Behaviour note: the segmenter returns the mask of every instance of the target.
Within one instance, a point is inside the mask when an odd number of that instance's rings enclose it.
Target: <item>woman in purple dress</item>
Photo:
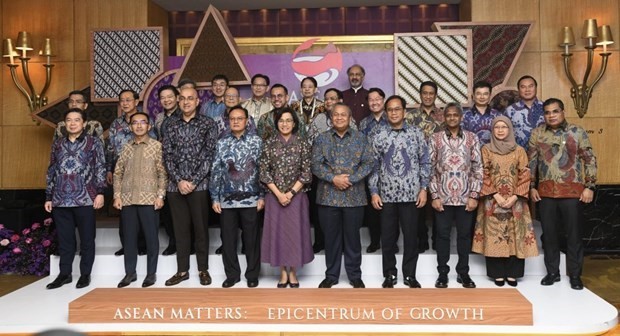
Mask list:
[[[308,198],[306,192],[312,179],[311,168],[311,147],[307,140],[297,135],[300,123],[296,113],[292,109],[287,107],[276,113],[274,117],[274,122],[277,126],[278,132],[275,136],[266,140],[260,160],[260,180],[268,187],[268,192],[265,197],[265,215],[261,251],[262,261],[271,265],[280,267],[280,278],[277,288],[285,288],[288,284],[292,288],[300,287],[296,272],[298,268],[314,259],[311,241]]]

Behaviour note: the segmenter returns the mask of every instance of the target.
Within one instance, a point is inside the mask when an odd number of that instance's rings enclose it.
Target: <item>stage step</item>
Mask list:
[[[109,225],[97,228],[96,239],[96,257],[92,272],[93,275],[113,275],[122,276],[124,272],[123,257],[115,256],[114,252],[120,248],[118,229]],[[382,257],[380,251],[370,254],[365,252],[369,242],[368,230],[362,227],[361,234],[363,255],[362,260],[362,273],[364,277],[382,278]],[[215,250],[220,246],[220,230],[212,227],[209,231],[209,272],[215,276],[225,275],[221,256],[215,254]],[[176,256],[162,256],[161,252],[168,246],[168,238],[163,230],[160,230],[160,255],[158,261],[158,272],[163,278],[173,274],[177,271]],[[417,276],[426,275],[436,276],[436,253],[431,249],[419,255],[417,266]],[[301,276],[323,276],[325,271],[325,260],[324,251],[316,254],[314,260],[298,271]],[[528,258],[525,263],[525,275],[542,276],[546,274],[542,249],[539,244],[539,249],[541,253],[538,257]],[[483,256],[476,254],[470,254],[470,274],[478,276],[486,275],[485,261]],[[456,232],[453,230],[449,265],[453,273],[458,259],[456,252]],[[262,263],[261,276],[277,276],[279,272],[278,268]],[[51,276],[59,274],[59,256],[51,256],[50,272]],[[138,256],[137,274],[146,274],[146,256]],[[402,261],[402,239],[399,239],[399,254],[397,254],[397,267],[399,271]],[[195,256],[190,256],[190,272],[197,272]],[[75,258],[73,266],[74,274],[79,274],[79,257]],[[245,270],[245,255],[238,254],[242,271]],[[563,276],[565,273],[565,257],[562,253],[560,269]],[[536,233],[540,234],[540,226],[535,224]],[[343,260],[342,275],[346,278]],[[537,241],[540,245],[540,237]]]

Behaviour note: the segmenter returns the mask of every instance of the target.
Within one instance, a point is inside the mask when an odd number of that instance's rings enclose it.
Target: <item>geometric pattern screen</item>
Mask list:
[[[145,85],[152,77],[163,71],[163,41],[161,28],[141,28],[141,29],[105,31],[94,31],[92,35],[91,80],[92,91],[91,96],[91,101],[117,101],[119,92],[125,89],[131,89],[137,92],[142,96]]]
[[[396,94],[400,95],[411,105],[421,103],[418,90],[421,83],[429,80],[438,84],[437,104],[442,106],[450,102],[468,103],[468,71],[471,60],[467,45],[471,45],[471,34],[459,33],[455,31],[453,35],[427,35],[395,34],[395,40]]]

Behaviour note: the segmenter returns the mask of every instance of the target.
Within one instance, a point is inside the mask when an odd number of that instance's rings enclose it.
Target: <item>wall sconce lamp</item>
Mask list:
[[[9,67],[12,79],[15,85],[26,98],[28,101],[30,112],[34,112],[41,107],[47,105],[47,98],[45,95],[51,82],[52,67],[54,66],[51,62],[51,57],[53,57],[51,43],[50,39],[46,37],[43,47],[39,52],[39,56],[46,56],[46,63],[42,64],[45,68],[46,76],[45,85],[39,94],[36,93],[29,72],[29,64],[30,58],[27,53],[33,50],[31,43],[30,36],[27,32],[23,31],[18,33],[17,44],[14,48],[10,38],[4,40],[4,50],[3,57],[9,58],[9,63],[6,65]],[[26,90],[17,77],[17,69],[20,65],[15,63],[16,56],[21,62],[23,76],[26,82],[29,91]],[[21,54],[17,52],[21,50]]]
[[[565,48],[562,55],[564,62],[564,68],[566,75],[571,83],[571,96],[573,100],[575,108],[580,118],[583,118],[587,111],[589,102],[594,88],[602,77],[606,70],[608,59],[611,53],[607,52],[607,46],[614,43],[609,25],[603,25],[598,28],[596,19],[588,19],[584,21],[582,33],[582,38],[586,40],[585,48],[587,51],[587,64],[582,83],[578,84],[571,73],[569,65],[572,54],[569,52],[569,48],[575,45],[575,38],[571,27],[563,27],[563,40],[560,46]],[[603,52],[599,54],[602,58],[602,63],[597,75],[592,83],[588,85],[588,79],[592,69],[594,54],[594,50],[599,46],[603,46]]]

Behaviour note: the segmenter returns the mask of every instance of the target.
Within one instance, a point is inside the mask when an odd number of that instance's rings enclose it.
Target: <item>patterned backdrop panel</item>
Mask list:
[[[438,84],[438,104],[443,105],[450,102],[466,103],[468,99],[468,88],[469,82],[468,71],[471,61],[470,52],[471,36],[468,32],[456,33],[448,35],[430,34],[395,34],[395,41],[396,93],[404,97],[410,106],[420,104],[419,89],[420,84],[425,81],[432,81]]]
[[[100,30],[92,32],[91,83],[92,90],[91,101],[117,101],[119,92],[125,89],[133,89],[142,96],[145,85],[151,78],[163,71],[163,40],[161,28],[145,28],[141,29],[117,30]]]

